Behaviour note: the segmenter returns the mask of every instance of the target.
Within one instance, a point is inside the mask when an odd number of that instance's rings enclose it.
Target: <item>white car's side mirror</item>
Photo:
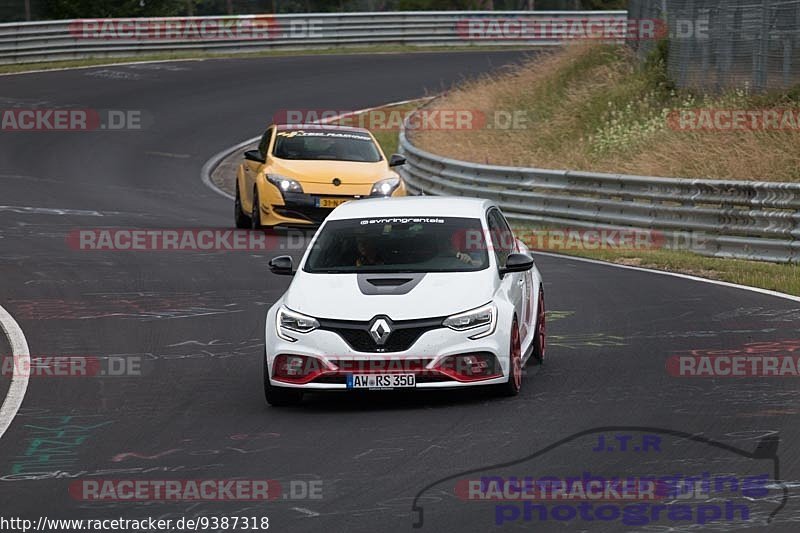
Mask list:
[[[508,273],[519,272],[524,272],[530,270],[534,264],[534,260],[530,255],[521,253],[511,253],[507,258],[505,266],[500,268],[500,275],[503,276]]]

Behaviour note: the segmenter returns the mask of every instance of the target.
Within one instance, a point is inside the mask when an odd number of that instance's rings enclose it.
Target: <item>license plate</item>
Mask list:
[[[318,207],[327,208],[335,208],[349,200],[348,198],[318,198],[317,201]]]
[[[387,390],[398,388],[414,388],[416,385],[415,374],[347,374],[347,389],[364,389]]]

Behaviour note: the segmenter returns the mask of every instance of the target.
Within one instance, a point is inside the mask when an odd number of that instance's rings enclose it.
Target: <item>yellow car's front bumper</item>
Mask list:
[[[259,195],[261,216],[261,225],[266,226],[305,226],[321,224],[334,208],[344,202],[364,198],[370,198],[369,193],[371,186],[345,186],[337,187],[336,193],[329,193],[322,191],[314,191],[299,193],[283,193],[270,183],[266,183]],[[403,181],[390,196],[397,197],[408,195]]]

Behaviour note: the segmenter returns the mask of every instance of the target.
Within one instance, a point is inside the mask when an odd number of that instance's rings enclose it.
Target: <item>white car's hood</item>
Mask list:
[[[476,272],[448,273],[425,273],[414,287],[405,294],[364,294],[356,274],[310,274],[299,270],[284,298],[285,305],[295,311],[317,318],[367,321],[378,315],[385,315],[394,320],[403,320],[446,316],[478,307],[492,300],[495,288],[492,268]],[[396,274],[391,277],[400,278],[411,275]]]

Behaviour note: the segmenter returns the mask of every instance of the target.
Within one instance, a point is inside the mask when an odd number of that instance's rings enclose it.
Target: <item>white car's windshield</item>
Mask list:
[[[281,159],[294,160],[328,160],[362,162],[374,163],[383,159],[372,138],[367,134],[356,131],[345,131],[314,128],[312,129],[298,129],[277,131],[273,152],[274,156]]]
[[[309,254],[303,270],[310,273],[389,273],[398,272],[409,273],[477,271],[487,268],[489,263],[485,239],[480,220],[473,218],[432,217],[381,218],[336,220],[327,222]]]

